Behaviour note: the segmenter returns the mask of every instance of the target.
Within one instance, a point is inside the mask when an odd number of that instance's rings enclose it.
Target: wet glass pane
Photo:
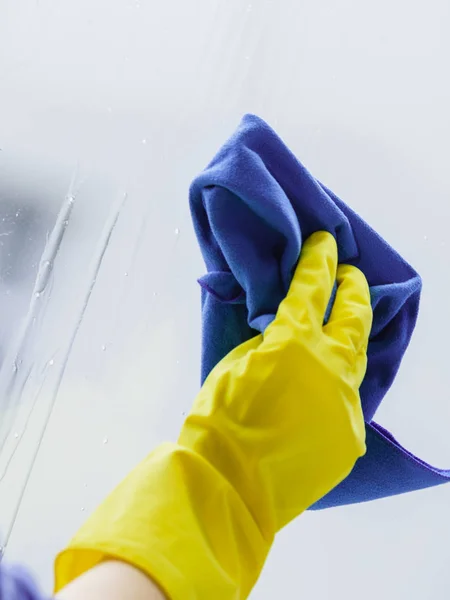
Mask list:
[[[448,428],[450,421],[447,311],[450,292],[448,231],[450,186],[448,177],[449,95],[448,71],[450,10],[448,0],[357,2],[203,0],[160,2],[145,0],[3,0],[0,4],[0,545],[6,546],[5,559],[26,562],[49,590],[53,557],[108,491],[161,440],[174,439],[198,389],[200,366],[200,296],[196,279],[204,273],[188,209],[188,186],[236,126],[243,114],[251,111],[268,121],[309,169],[358,212],[416,267],[425,282],[418,326],[396,382],[376,417],[407,446],[430,463],[450,467]],[[401,598],[446,597],[449,485],[431,490],[363,505],[305,515],[281,533],[252,599],[263,600],[279,595],[321,599],[338,598],[371,600],[386,594]]]

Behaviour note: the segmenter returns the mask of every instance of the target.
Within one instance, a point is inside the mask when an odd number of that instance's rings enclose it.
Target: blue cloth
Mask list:
[[[416,323],[421,289],[421,279],[411,266],[356,214],[306,170],[269,126],[257,116],[246,115],[234,135],[229,139],[204,171],[193,181],[190,191],[190,204],[195,229],[208,273],[201,278],[203,334],[202,345],[202,382],[216,364],[233,348],[265,329],[274,318],[279,304],[287,293],[304,239],[316,230],[328,230],[337,240],[340,262],[356,265],[365,273],[370,286],[374,318],[368,350],[368,369],[360,391],[367,432],[367,454],[359,460],[349,477],[312,508],[316,509],[371,500],[440,484],[446,482],[450,472],[433,468],[407,451],[384,429],[372,420],[379,405],[394,380]]]
[[[49,600],[48,597],[41,594],[31,575],[27,570],[20,566],[12,565],[6,565],[3,561],[0,564],[0,600]]]

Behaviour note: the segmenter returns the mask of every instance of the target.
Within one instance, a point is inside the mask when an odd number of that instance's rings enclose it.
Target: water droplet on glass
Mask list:
[[[83,507],[81,507],[81,512],[84,512],[85,510],[85,508]]]
[[[106,345],[102,345],[101,348],[102,351],[106,351]]]
[[[86,483],[85,482],[83,487],[86,488],[88,487],[88,484]]]
[[[105,445],[107,444],[109,440],[108,441],[108,437],[105,437],[103,440],[103,444]]]
[[[184,411],[181,413],[184,418],[186,416],[186,412]]]
[[[126,277],[128,277],[128,272],[125,272],[124,275]]]
[[[426,241],[428,240],[428,236],[426,234],[424,237],[425,242]]]
[[[177,237],[180,233],[180,229],[179,228],[175,228],[174,232]]]
[[[54,359],[50,359],[48,363],[49,366],[53,366],[54,364]]]
[[[158,293],[159,292],[154,291],[153,293],[153,297],[157,297]]]
[[[179,365],[180,363],[180,361],[178,360],[176,360],[176,364]]]
[[[38,298],[39,298],[41,294],[39,291],[35,293],[35,297]]]
[[[14,438],[17,439],[19,438],[19,433],[17,432],[14,433]]]
[[[142,144],[146,145],[147,144],[147,140],[145,139],[146,138],[142,139]]]

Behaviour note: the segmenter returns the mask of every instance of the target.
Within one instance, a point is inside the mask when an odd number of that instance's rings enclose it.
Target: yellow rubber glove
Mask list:
[[[177,444],[165,444],[154,451],[129,475],[95,512],[56,561],[56,590],[108,557],[124,560],[147,573],[164,591],[171,600],[240,600],[246,598],[258,577],[277,531],[333,488],[349,474],[355,462],[365,451],[365,431],[358,390],[366,370],[366,352],[372,316],[368,286],[363,274],[354,267],[337,265],[336,242],[330,234],[319,231],[305,242],[291,287],[274,321],[265,332],[232,351],[212,372],[203,386],[183,427]],[[335,280],[339,286],[329,322],[322,325]]]

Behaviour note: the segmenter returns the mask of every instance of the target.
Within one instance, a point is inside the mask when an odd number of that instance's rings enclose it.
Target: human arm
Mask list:
[[[167,600],[163,593],[147,575],[130,564],[122,561],[110,560],[101,563],[90,569],[65,587],[57,596],[57,600],[98,600],[106,598],[110,600]]]
[[[331,235],[321,232],[306,241],[291,287],[274,320],[265,332],[235,349],[213,370],[196,399],[176,444],[163,444],[142,461],[95,512],[56,561],[56,589],[60,590],[73,581],[59,596],[63,600],[87,599],[87,594],[77,593],[89,578],[92,586],[114,563],[103,562],[114,558],[145,574],[149,595],[161,588],[171,600],[244,600],[256,582],[277,531],[342,481],[365,451],[365,431],[358,391],[366,369],[366,352],[372,316],[368,286],[363,274],[353,267],[337,267],[337,246]],[[339,285],[328,324],[322,324],[335,280]],[[98,597],[108,597],[120,588],[112,583]],[[128,589],[123,597],[131,600]]]

